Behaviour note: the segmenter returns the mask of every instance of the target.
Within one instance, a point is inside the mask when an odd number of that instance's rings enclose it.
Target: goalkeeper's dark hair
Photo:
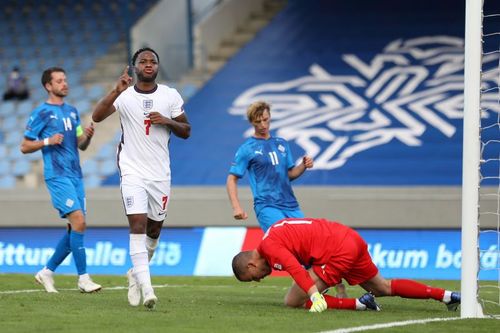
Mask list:
[[[57,72],[59,72],[66,73],[64,69],[60,67],[50,67],[43,71],[41,78],[41,83],[44,88],[46,84],[51,82],[52,78],[52,73]]]
[[[159,56],[156,51],[151,48],[147,47],[145,47],[140,49],[135,52],[132,58],[132,65],[135,66],[136,61],[140,53],[147,51],[149,51],[153,53],[156,57],[158,61],[159,64],[160,60]]]
[[[233,272],[236,278],[240,281],[242,281],[241,276],[246,273],[248,269],[247,267],[248,261],[249,261],[251,257],[252,251],[243,251],[238,254],[233,258],[232,262],[232,266]]]

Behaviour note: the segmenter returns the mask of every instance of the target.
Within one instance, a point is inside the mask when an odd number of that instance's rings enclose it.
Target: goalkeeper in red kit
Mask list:
[[[433,287],[408,279],[394,279],[388,280],[382,277],[369,254],[367,244],[356,231],[342,224],[324,219],[309,218],[283,219],[272,225],[265,234],[259,246],[255,250],[241,252],[233,258],[232,267],[236,278],[241,281],[259,281],[270,274],[273,269],[286,271],[295,279],[285,298],[285,306],[309,308],[311,312],[322,312],[328,308],[360,310],[368,309],[380,310],[372,296],[397,296],[416,299],[434,299],[445,303],[449,310],[456,310],[461,300],[460,293]],[[339,283],[343,278],[351,285],[359,285],[369,293],[357,299],[347,298],[338,298],[321,294],[330,287]]]

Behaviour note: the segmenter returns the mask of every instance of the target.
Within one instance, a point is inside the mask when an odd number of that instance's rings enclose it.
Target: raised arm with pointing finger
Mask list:
[[[126,90],[130,86],[133,81],[132,77],[128,76],[129,66],[126,66],[122,74],[118,80],[113,90],[108,93],[104,98],[99,101],[95,107],[94,111],[92,115],[92,119],[96,122],[100,122],[105,119],[117,110],[115,108],[113,105],[114,102],[122,92]]]

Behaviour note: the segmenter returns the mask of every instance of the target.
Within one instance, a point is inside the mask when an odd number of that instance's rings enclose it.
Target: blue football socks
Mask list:
[[[69,232],[65,231],[64,235],[60,240],[57,245],[54,253],[51,257],[46,266],[47,268],[53,272],[57,269],[57,267],[61,264],[71,251],[70,246],[70,239]]]
[[[70,246],[78,273],[80,275],[86,274],[86,254],[84,246],[84,233],[78,232],[71,229],[70,236]]]

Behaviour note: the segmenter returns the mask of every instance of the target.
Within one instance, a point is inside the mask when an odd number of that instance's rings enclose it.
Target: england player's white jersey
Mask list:
[[[149,112],[155,111],[170,119],[175,118],[183,113],[183,100],[176,90],[165,85],[158,84],[156,90],[147,93],[139,91],[133,86],[123,91],[113,104],[119,113],[123,136],[118,148],[118,164],[121,176],[132,174],[148,180],[161,181],[170,181],[170,166],[169,149],[170,131],[165,125],[152,125],[149,119]]]

